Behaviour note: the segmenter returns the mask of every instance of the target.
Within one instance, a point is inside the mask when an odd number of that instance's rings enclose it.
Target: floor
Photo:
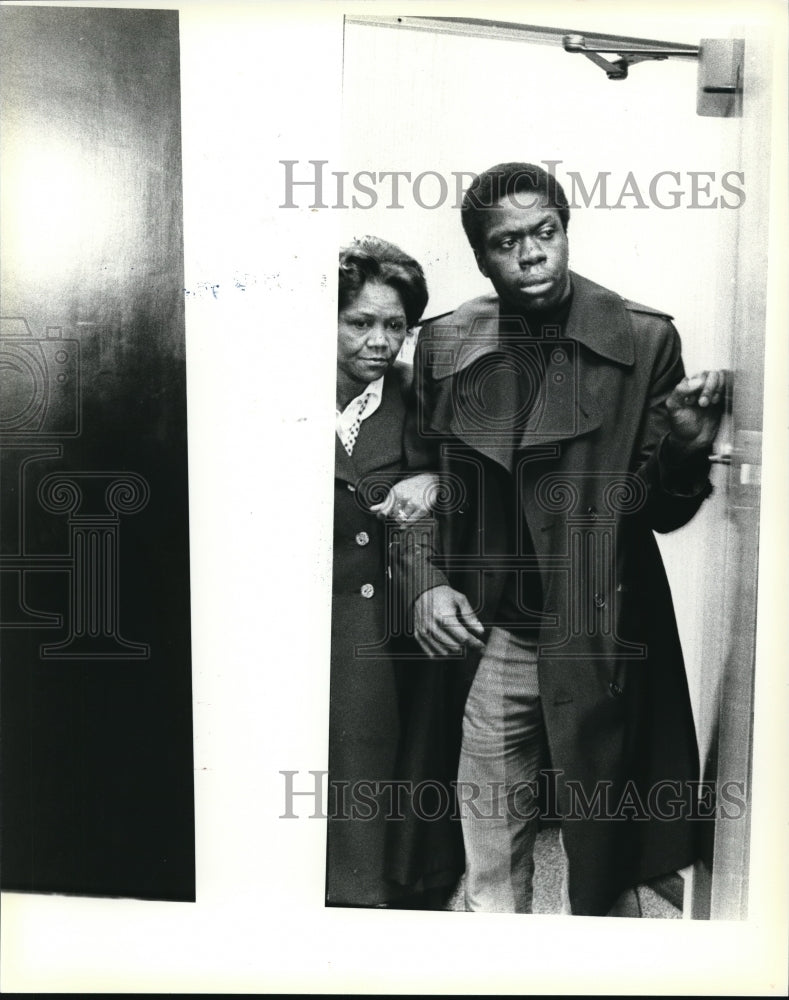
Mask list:
[[[557,828],[548,828],[539,833],[535,849],[535,868],[533,910],[534,914],[555,914],[561,912],[561,885],[564,866],[564,857],[559,841],[559,833]],[[636,889],[643,918],[672,919],[682,919],[681,911],[648,886],[641,885]],[[460,911],[464,910],[463,897],[463,885],[461,881],[446,909]]]

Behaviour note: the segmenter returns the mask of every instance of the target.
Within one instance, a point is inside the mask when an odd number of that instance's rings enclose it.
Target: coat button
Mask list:
[[[367,583],[362,586],[360,590],[361,596],[367,599],[372,598],[375,592],[373,584]]]
[[[370,540],[368,533],[365,531],[360,531],[355,537],[356,543],[360,546],[364,546],[368,544]]]
[[[606,606],[606,601],[604,595],[600,593],[596,593],[594,596],[594,605],[598,608],[602,608]]]
[[[618,696],[622,694],[622,689],[616,682],[612,682],[609,684],[609,688],[613,696]]]

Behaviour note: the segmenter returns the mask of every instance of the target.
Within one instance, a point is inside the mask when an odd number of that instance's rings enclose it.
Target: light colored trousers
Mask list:
[[[534,863],[533,854],[538,827],[536,794],[538,777],[548,758],[538,681],[536,644],[493,627],[466,702],[458,778],[461,823],[466,854],[465,909],[492,912],[532,912]],[[637,916],[641,914],[634,888],[623,893],[609,915]],[[567,885],[566,862],[561,885],[561,913],[571,914]]]
[[[535,796],[537,779],[546,759],[546,744],[538,682],[536,644],[523,641],[499,628],[493,628],[466,701],[458,778],[461,819],[466,855],[465,893],[466,909],[493,912],[532,912],[533,850],[538,827]]]

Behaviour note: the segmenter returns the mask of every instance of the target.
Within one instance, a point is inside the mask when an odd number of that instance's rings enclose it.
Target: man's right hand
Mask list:
[[[456,656],[462,654],[464,646],[481,649],[485,646],[481,640],[484,630],[465,596],[447,585],[441,585],[423,592],[414,602],[414,625],[415,637],[423,650],[430,656]]]

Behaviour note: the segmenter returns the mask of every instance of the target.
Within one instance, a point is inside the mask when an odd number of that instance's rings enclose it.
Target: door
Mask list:
[[[707,846],[706,859],[697,865],[686,901],[691,916],[728,919],[747,918],[754,717],[753,713],[763,405],[770,194],[771,51],[763,36],[752,30],[744,32],[742,114],[739,131],[728,140],[747,184],[747,198],[732,219],[731,241],[720,246],[723,259],[731,247],[733,268],[723,265],[719,293],[726,294],[725,279],[731,275],[735,292],[731,316],[732,374],[731,411],[719,437],[716,457],[726,471],[722,484],[726,505],[713,509],[706,554],[715,565],[714,551],[724,551],[716,612],[707,617],[706,641],[719,655],[702,662],[703,780],[714,782],[718,793],[714,841]]]
[[[2,327],[0,331],[0,448],[2,484],[0,575],[2,642],[2,877],[5,890],[194,899],[193,801],[178,15],[171,11],[54,7],[2,7]]]
[[[698,59],[687,57],[632,65],[627,80],[610,80],[580,54],[564,51],[562,41],[570,27],[517,25],[466,19],[360,17],[347,18],[344,61],[345,170],[387,166],[377,177],[378,200],[343,214],[344,240],[369,231],[393,240],[425,264],[431,296],[428,315],[445,312],[490,287],[478,274],[458,221],[458,191],[474,173],[500,161],[528,159],[555,170],[571,200],[570,251],[573,268],[630,298],[671,313],[680,332],[688,371],[723,367],[732,373],[730,410],[718,440],[718,459],[712,469],[713,495],[690,525],[658,539],[671,583],[698,730],[703,780],[713,784],[705,797],[718,818],[701,862],[685,881],[684,914],[699,917],[744,917],[747,897],[760,449],[765,320],[771,73],[767,38],[708,20],[672,26],[663,44],[699,45],[703,37],[746,38],[741,101],[726,118],[697,115]],[[400,185],[396,192],[389,179],[399,170]],[[627,40],[646,47],[648,40],[635,35]],[[672,204],[664,184],[673,179]]]

